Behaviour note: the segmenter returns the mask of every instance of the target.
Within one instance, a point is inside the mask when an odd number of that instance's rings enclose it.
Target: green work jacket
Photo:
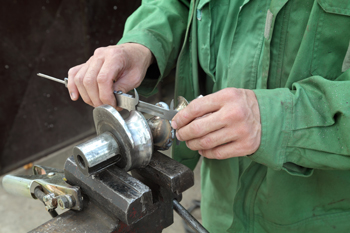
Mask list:
[[[187,0],[143,0],[141,6],[128,19],[123,37],[119,43],[133,42],[145,45],[154,54],[160,79],[147,77],[139,91],[151,93],[155,85],[176,66],[176,76],[175,93],[191,100],[199,95],[217,91],[227,87],[253,89],[258,99],[261,116],[262,132],[261,145],[255,153],[246,157],[223,160],[203,159],[201,172],[202,178],[202,215],[204,226],[211,232],[276,232],[280,233],[295,232],[350,232],[350,48],[350,1],[340,0]],[[199,158],[199,154],[186,148],[184,142],[179,146],[174,146],[174,158],[193,169]]]

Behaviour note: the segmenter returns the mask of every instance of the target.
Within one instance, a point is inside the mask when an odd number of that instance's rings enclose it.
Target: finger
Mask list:
[[[240,157],[249,155],[255,152],[251,148],[247,147],[246,142],[245,144],[243,140],[240,141],[233,141],[233,142],[218,146],[212,149],[206,150],[202,150],[198,151],[201,155],[207,158],[212,159],[217,159],[219,160],[226,159],[234,157]]]
[[[98,86],[99,92],[99,97],[102,103],[105,104],[112,105],[110,106],[116,107],[116,100],[114,95],[113,94],[114,88],[113,90],[113,85],[120,75],[122,68],[120,65],[121,63],[114,61],[116,60],[110,59],[106,59],[97,77]],[[124,92],[126,91],[121,89],[119,89]]]
[[[200,117],[206,114],[217,111],[221,107],[221,103],[215,98],[215,94],[211,94],[198,99],[193,100],[188,106],[175,115],[175,116],[172,120],[172,127],[175,129],[179,129],[194,120],[195,118]]]
[[[207,150],[212,149],[221,145],[232,142],[238,138],[238,135],[233,134],[231,128],[223,128],[216,131],[210,133],[202,137],[191,140],[186,142],[187,147],[191,149],[192,150]]]
[[[76,85],[80,95],[84,102],[92,106],[93,106],[93,104],[87,92],[83,83],[84,78],[89,66],[89,60],[79,71],[75,76],[74,79],[74,81]]]
[[[68,72],[68,82],[67,87],[70,94],[72,100],[75,101],[79,98],[79,93],[74,81],[74,78],[75,76],[84,64],[82,64],[71,68]]]
[[[99,96],[99,90],[97,82],[97,77],[103,64],[104,60],[99,58],[91,60],[89,67],[86,72],[83,82],[83,84],[87,93],[88,93],[89,97],[92,102],[94,107],[95,107],[99,106],[103,104]]]
[[[197,118],[188,124],[181,128],[177,130],[176,135],[177,139],[181,141],[188,141],[194,139],[199,138],[206,135],[211,132],[218,130],[226,126],[224,121],[217,120],[220,119],[220,111],[211,114],[207,114],[201,117]]]

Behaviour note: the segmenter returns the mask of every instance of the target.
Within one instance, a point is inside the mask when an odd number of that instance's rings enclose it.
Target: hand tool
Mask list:
[[[37,74],[37,75],[44,78],[60,83],[65,85],[66,88],[68,84],[68,78],[64,78],[64,80],[61,80],[51,76],[40,73]]]
[[[176,115],[178,111],[171,109],[162,108],[162,107],[147,103],[139,100],[139,96],[136,90],[137,89],[134,89],[135,97],[131,97],[133,96],[128,94],[121,92],[123,91],[114,91],[114,94],[117,101],[117,106],[124,109],[129,110],[127,111],[136,110],[142,112],[147,113],[154,116],[158,116],[161,118],[168,120],[172,120],[172,118]],[[36,74],[41,77],[43,77],[56,82],[64,84],[67,88],[68,80],[67,78],[64,78],[64,80],[61,80],[41,73]]]

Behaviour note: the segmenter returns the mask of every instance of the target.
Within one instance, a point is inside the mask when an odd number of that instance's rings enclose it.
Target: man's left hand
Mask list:
[[[260,147],[261,133],[260,113],[257,99],[254,92],[246,89],[227,88],[217,92],[194,100],[184,109],[179,112],[172,120],[172,127],[177,129],[176,138],[181,141],[186,141],[187,147],[193,150],[197,150],[203,156],[212,159],[225,159],[229,158],[249,155],[254,153]]]

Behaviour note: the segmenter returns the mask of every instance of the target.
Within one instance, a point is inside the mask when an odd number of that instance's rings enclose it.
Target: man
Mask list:
[[[140,89],[145,94],[151,93],[155,85],[176,65],[177,71],[176,75],[175,94],[191,100],[202,93],[205,97],[193,100],[189,106],[174,117],[171,125],[177,129],[177,138],[182,141],[180,146],[174,148],[174,158],[194,169],[200,154],[204,157],[202,167],[202,215],[204,226],[211,232],[319,232],[347,232],[350,228],[350,150],[349,146],[350,112],[350,48],[350,2],[337,0],[200,0],[195,1],[177,0],[157,1],[145,0],[139,9],[132,14],[126,23],[124,35],[118,45],[97,49],[94,55],[85,63],[70,70],[68,88],[74,101],[80,95],[85,102],[93,106],[104,104],[117,105],[111,91],[116,90],[128,91],[141,84]],[[149,74],[155,70],[159,72],[159,79]]]

